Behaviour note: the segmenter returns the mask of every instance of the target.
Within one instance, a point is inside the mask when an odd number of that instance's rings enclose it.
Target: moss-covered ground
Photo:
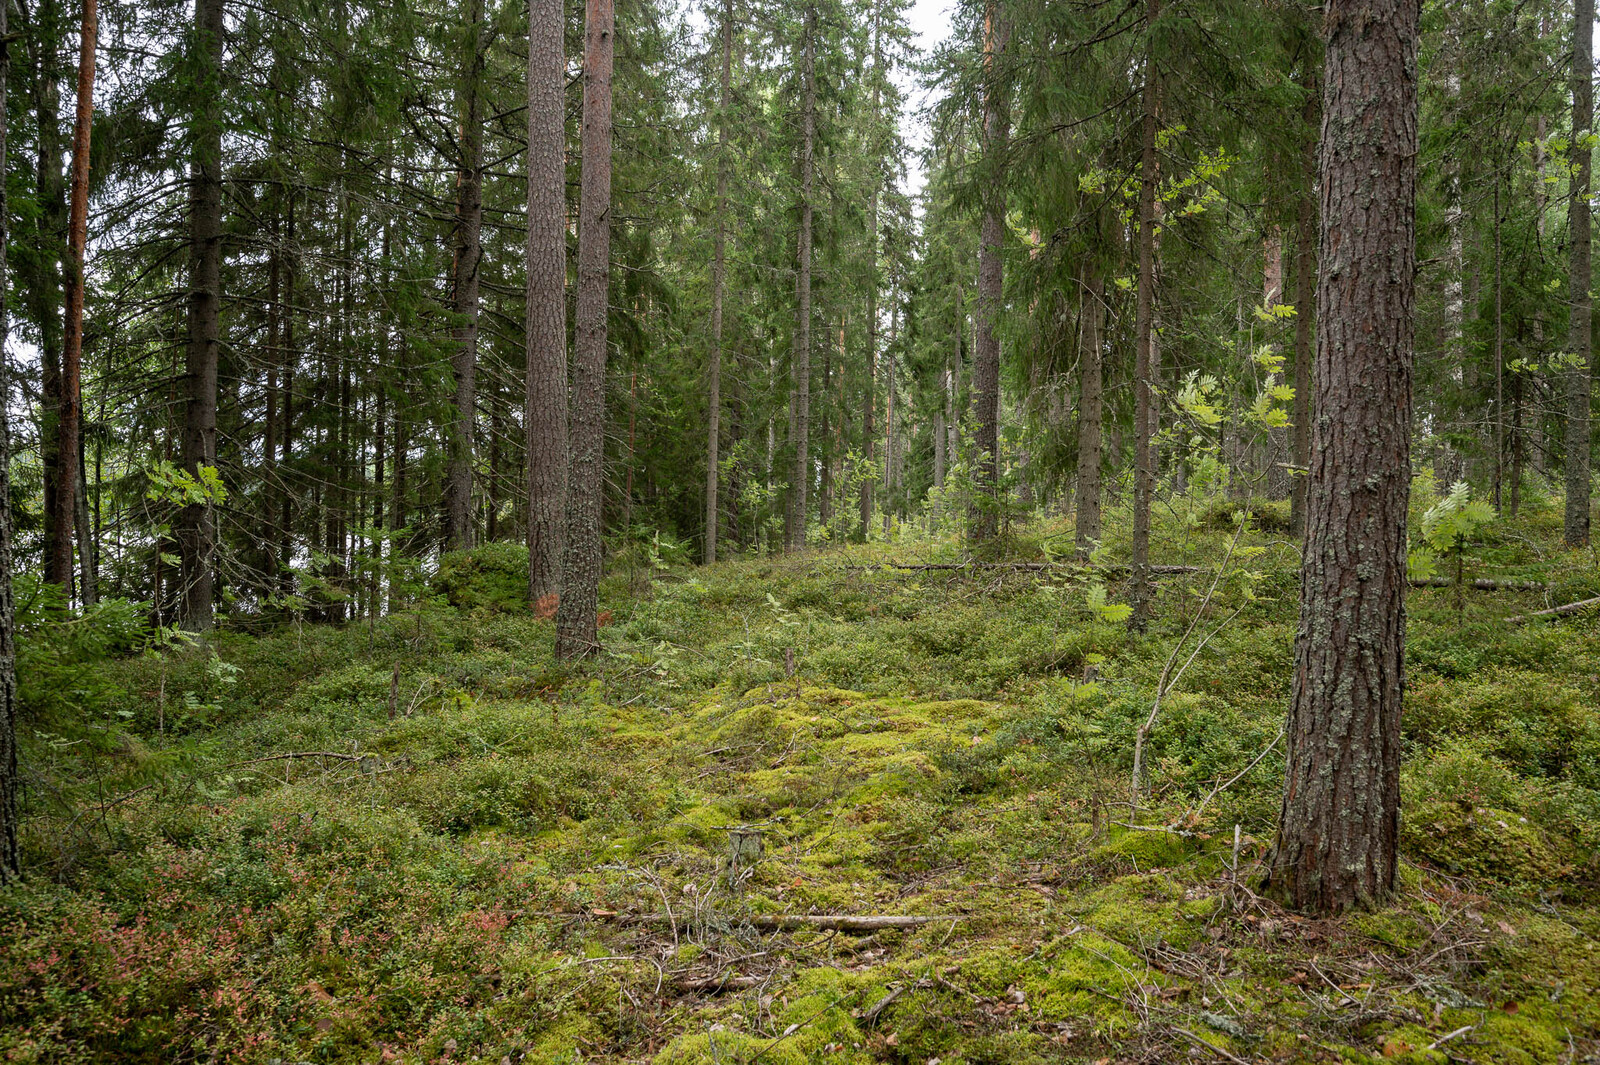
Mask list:
[[[1594,559],[1557,550],[1548,518],[1491,527],[1473,548],[1472,574],[1544,580],[1546,592],[1421,589],[1411,595],[1402,888],[1387,908],[1330,921],[1304,920],[1256,896],[1276,813],[1281,762],[1274,748],[1225,789],[1277,736],[1287,697],[1298,559],[1280,533],[1250,532],[1209,596],[1230,535],[1195,521],[1165,521],[1157,557],[1200,569],[1162,579],[1156,624],[1137,637],[1094,606],[1089,573],[876,568],[880,562],[952,563],[957,544],[924,539],[691,569],[607,582],[603,657],[571,668],[552,661],[550,623],[527,614],[415,607],[363,624],[221,635],[205,650],[29,658],[27,884],[0,894],[0,1052],[10,1061],[900,1063],[1253,1061],[1558,1063],[1599,1060],[1600,630],[1593,617],[1508,625],[1506,616],[1600,593]],[[1128,806],[1133,741],[1164,665],[1198,616],[1178,661],[1216,630],[1165,701],[1151,738],[1140,809]],[[774,930],[774,915],[926,916],[910,928]],[[1060,549],[1070,529],[1045,525],[1015,535],[1007,558],[1038,560]]]

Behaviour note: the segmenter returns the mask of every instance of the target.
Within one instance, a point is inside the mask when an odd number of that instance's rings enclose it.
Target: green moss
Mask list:
[[[1132,862],[1138,869],[1163,868],[1178,866],[1188,860],[1193,852],[1189,841],[1174,833],[1156,830],[1113,830],[1116,834],[1092,852],[1091,859],[1102,862]]]
[[[1505,811],[1455,802],[1431,802],[1416,807],[1406,812],[1402,834],[1402,845],[1409,854],[1433,864],[1452,874],[1485,877],[1513,883],[1532,884],[1562,878],[1569,872],[1539,832],[1521,816]]]

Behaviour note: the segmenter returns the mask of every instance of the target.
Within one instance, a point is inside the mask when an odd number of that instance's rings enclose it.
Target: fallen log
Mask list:
[[[1547,586],[1545,582],[1529,580],[1497,578],[1477,578],[1464,585],[1477,590],[1492,591],[1545,591]],[[1457,585],[1452,579],[1442,577],[1412,579],[1407,582],[1413,587],[1453,588]]]
[[[974,561],[957,563],[928,563],[920,564],[893,562],[845,566],[846,571],[867,571],[890,569],[909,571],[957,571],[971,569],[1002,569],[1026,572],[1127,572],[1131,567],[1122,564],[1096,565],[1066,562],[986,562]],[[1150,572],[1156,575],[1176,575],[1200,572],[1200,566],[1166,565],[1151,565]]]
[[[1507,623],[1516,624],[1538,618],[1560,617],[1578,613],[1590,608],[1600,607],[1600,596],[1583,600],[1528,614],[1510,617],[1506,619]]]

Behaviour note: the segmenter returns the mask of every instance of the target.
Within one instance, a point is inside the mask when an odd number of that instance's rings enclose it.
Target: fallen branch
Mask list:
[[[1510,624],[1516,624],[1537,618],[1564,616],[1580,612],[1586,609],[1600,606],[1600,597],[1595,597],[1532,613],[1507,618],[1506,622]]]
[[[1547,589],[1547,583],[1539,581],[1503,578],[1477,578],[1463,585],[1477,590],[1492,591],[1543,591]],[[1408,580],[1409,586],[1416,587],[1456,588],[1456,583],[1448,578],[1441,577],[1416,578]]]
[[[912,928],[942,921],[960,921],[963,915],[914,916],[908,915],[753,915],[740,918],[743,922],[763,931],[795,931],[808,929],[843,932],[867,932],[887,929]],[[591,916],[612,917],[626,923],[659,923],[668,920],[665,914],[622,914],[592,913]]]
[[[1213,1052],[1226,1059],[1239,1065],[1249,1065],[1245,1061],[1226,1050],[1186,1029],[1174,1026],[1173,1031],[1185,1037],[1197,1045]]]
[[[958,563],[928,563],[920,564],[893,562],[844,566],[845,570],[864,571],[891,569],[907,571],[957,571],[971,569],[996,569],[1029,572],[1121,572],[1129,570],[1130,566],[1119,564],[1105,564],[1099,565],[1068,562],[995,562],[970,561]],[[1148,568],[1153,575],[1177,575],[1199,572],[1202,567],[1179,565],[1153,565]]]
[[[336,752],[290,752],[227,763],[222,768],[232,768],[272,761],[301,758],[329,758],[349,762],[359,762],[376,757],[370,754],[364,755],[347,754]]]

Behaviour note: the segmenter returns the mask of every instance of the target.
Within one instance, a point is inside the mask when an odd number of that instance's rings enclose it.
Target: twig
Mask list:
[[[1473,1031],[1476,1027],[1468,1024],[1441,1037],[1429,1045],[1426,1049],[1432,1051],[1449,1042]]]
[[[1250,1064],[1226,1050],[1181,1027],[1174,1027],[1173,1031],[1184,1036],[1196,1044],[1215,1053],[1228,1060],[1234,1062],[1238,1065],[1248,1065]]]
[[[887,929],[912,928],[941,921],[955,922],[964,919],[962,915],[915,916],[906,915],[751,915],[742,919],[759,930],[787,932],[812,929],[842,932],[863,932]],[[628,923],[658,923],[667,920],[666,914],[616,914],[616,919]]]

